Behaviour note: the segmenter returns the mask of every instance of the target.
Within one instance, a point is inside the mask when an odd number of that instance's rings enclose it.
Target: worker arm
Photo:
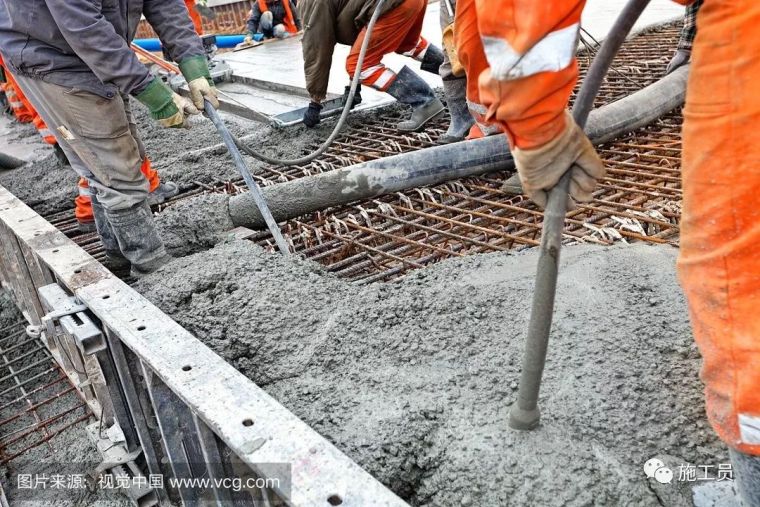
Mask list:
[[[188,11],[183,0],[143,0],[143,13],[146,19],[156,32],[163,45],[168,51],[173,60],[179,63],[190,58],[198,56],[204,56],[204,49],[200,38],[196,32]]]
[[[258,2],[254,2],[251,10],[251,14],[247,22],[246,27],[247,33],[254,34],[258,32],[259,28],[259,22],[262,14],[258,4]]]
[[[128,94],[136,94],[144,90],[153,79],[146,67],[142,64],[123,38],[117,34],[113,26],[102,16],[100,2],[84,0],[44,0],[58,28],[68,44],[102,82],[115,85],[122,92]]]
[[[304,68],[307,90],[311,97],[312,101],[319,103],[326,97],[330,71],[334,49],[336,43],[335,24],[336,15],[332,7],[333,2],[319,1],[301,1],[301,15],[304,22],[304,34],[302,40],[302,48],[304,60]]]

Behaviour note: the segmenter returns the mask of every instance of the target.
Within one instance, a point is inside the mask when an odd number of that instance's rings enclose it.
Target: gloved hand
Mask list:
[[[361,85],[358,83],[357,87],[352,104],[350,109],[353,109],[362,102],[361,91]],[[344,105],[347,102],[350,91],[351,86],[346,86],[344,92],[343,97],[343,101]]]
[[[668,65],[666,69],[666,75],[669,74],[678,68],[688,63],[690,60],[691,51],[684,49],[678,49],[675,53]]]
[[[141,102],[147,106],[153,119],[163,126],[169,128],[190,128],[185,115],[199,114],[198,110],[191,101],[175,93],[165,84],[158,78],[154,78],[154,80],[140,93],[135,97]]]
[[[312,101],[311,101],[306,112],[305,113],[303,119],[303,123],[307,128],[312,128],[319,124],[321,119],[320,117],[320,113],[323,108],[322,104]]]
[[[596,181],[604,176],[606,172],[603,164],[590,141],[582,130],[575,122],[569,112],[566,111],[566,128],[557,138],[538,148],[526,149],[514,148],[512,153],[524,191],[538,206],[544,208],[547,203],[549,191],[553,188],[568,169],[572,170],[569,192],[572,199],[569,203],[569,209],[576,207],[573,201],[588,202],[596,185]]]
[[[211,78],[206,57],[201,55],[192,57],[185,59],[179,63],[179,67],[188,84],[192,101],[196,108],[201,112],[204,108],[204,99],[208,99],[215,108],[219,107],[217,91]]]

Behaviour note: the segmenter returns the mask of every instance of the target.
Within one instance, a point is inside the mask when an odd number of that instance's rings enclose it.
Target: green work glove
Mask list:
[[[219,107],[216,89],[210,75],[207,61],[205,56],[196,56],[185,59],[179,62],[179,67],[188,84],[192,101],[196,108],[202,111],[204,108],[204,99],[208,99],[215,108]]]
[[[187,115],[199,114],[198,109],[187,99],[175,93],[165,84],[158,78],[154,78],[154,80],[140,93],[135,97],[141,102],[149,108],[151,117],[164,127],[171,128],[191,128],[186,118]]]

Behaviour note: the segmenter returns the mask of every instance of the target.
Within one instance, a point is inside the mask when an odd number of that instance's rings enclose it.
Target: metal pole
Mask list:
[[[531,430],[538,426],[540,419],[540,412],[537,404],[548,345],[553,313],[562,239],[570,179],[569,169],[550,192],[544,216],[535,287],[517,400],[510,410],[509,425],[512,429]],[[621,12],[588,71],[573,108],[573,117],[580,127],[584,127],[597,93],[613,59],[638,18],[650,0],[630,0]]]
[[[280,251],[285,255],[290,255],[290,249],[281,232],[263,196],[259,187],[253,179],[249,170],[232,136],[216,110],[208,100],[204,100],[205,111],[213,123],[220,134],[236,165],[243,177],[258,209],[274,239]]]

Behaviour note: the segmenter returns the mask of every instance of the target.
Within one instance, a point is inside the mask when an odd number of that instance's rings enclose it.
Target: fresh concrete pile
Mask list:
[[[507,409],[515,398],[534,275],[536,255],[490,254],[450,260],[410,274],[397,283],[353,286],[325,274],[313,263],[284,259],[239,240],[175,261],[139,283],[136,288],[389,487],[415,505],[653,505],[661,498],[666,505],[682,505],[689,500],[690,490],[648,482],[641,465],[655,455],[674,463],[715,464],[726,461],[726,452],[705,421],[699,373],[700,359],[690,332],[685,303],[674,274],[675,248],[640,245],[610,248],[578,246],[565,249],[541,407],[544,413],[542,428],[529,434],[507,430]]]

